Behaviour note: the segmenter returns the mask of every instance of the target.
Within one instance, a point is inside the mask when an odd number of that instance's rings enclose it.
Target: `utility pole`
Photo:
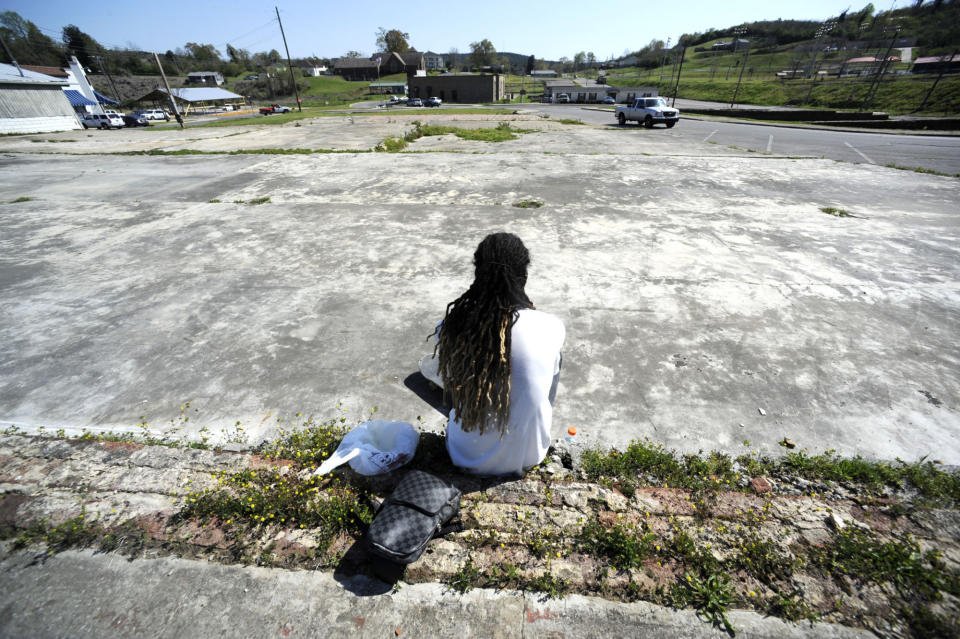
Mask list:
[[[302,112],[301,100],[299,96],[298,88],[293,74],[292,65],[286,39],[280,18],[278,7],[275,6],[276,13],[282,36],[288,60],[288,67],[295,94],[297,101],[298,111]]]
[[[17,69],[21,77],[24,77],[24,74],[18,63],[11,54],[9,49],[4,39],[0,37],[0,43],[2,43],[4,49],[7,55],[11,62]]]
[[[746,33],[746,27],[738,27],[734,29],[733,51],[726,75],[724,80],[729,80],[730,71],[731,71],[733,63],[737,53],[740,36]]]
[[[666,51],[668,50],[670,45],[671,37],[668,37],[667,43],[665,48],[660,71],[660,79],[658,84],[662,84],[663,80],[664,69],[666,64],[667,55]]]
[[[736,99],[742,80],[743,74],[747,65],[749,59],[750,49],[750,44],[748,41],[747,47],[747,51],[745,57],[741,66],[741,70],[738,81],[733,98],[731,102],[730,107],[732,109],[736,101]]]
[[[940,71],[937,78],[924,97],[921,103],[914,112],[921,111],[925,105],[941,79],[950,63],[957,57],[957,51],[956,48],[950,56],[941,56],[940,63]]]
[[[859,109],[860,112],[864,111],[870,102],[874,97],[880,85],[884,73],[889,63],[889,57],[901,29],[900,25],[894,26],[894,33],[886,52],[883,56],[874,79]]]
[[[679,69],[677,73],[676,83],[673,94],[673,98],[671,106],[675,105],[680,79],[682,72],[682,68],[685,56],[687,46],[684,46],[680,58]]]
[[[177,107],[176,102],[171,90],[161,63],[158,54],[154,52],[155,59],[159,68],[172,108],[175,117],[182,130],[184,128],[182,116],[180,114]]]
[[[115,97],[118,103],[121,101],[120,96],[112,79],[109,73],[105,70],[102,59],[102,56],[97,56],[98,63],[100,67],[102,73],[107,76],[115,95]]]

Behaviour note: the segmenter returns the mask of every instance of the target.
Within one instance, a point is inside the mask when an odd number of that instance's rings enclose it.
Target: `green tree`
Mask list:
[[[470,63],[472,67],[479,68],[492,65],[496,58],[496,51],[493,44],[486,38],[478,42],[474,42],[470,44],[471,51],[470,58]]]
[[[354,50],[347,51],[342,57],[352,59],[364,57],[362,53]]]
[[[90,67],[95,64],[94,57],[105,53],[104,49],[97,41],[74,25],[69,25],[62,28],[62,39],[69,53],[76,56],[82,67]]]
[[[575,54],[573,61],[573,70],[576,71],[582,67],[583,67],[586,59],[586,54],[582,51]]]
[[[535,69],[536,63],[536,59],[534,55],[530,55],[527,60],[526,65],[526,74],[528,75]]]
[[[591,51],[592,52],[587,52],[586,61],[587,65],[591,68],[594,68],[596,65],[596,58],[595,54]]]
[[[408,42],[409,34],[396,29],[386,30],[381,26],[376,33],[376,44],[378,51],[404,53],[410,51],[411,48]]]
[[[226,46],[227,55],[231,63],[239,66],[244,69],[249,68],[250,60],[250,55],[248,51],[244,49],[239,49],[235,48],[228,43]]]
[[[19,63],[52,66],[61,66],[65,61],[65,50],[51,38],[43,34],[36,25],[13,11],[5,11],[0,14],[0,35],[7,44],[12,55]]]
[[[221,63],[221,53],[211,44],[202,44],[191,42],[187,42],[185,48],[189,55],[194,58],[197,62]]]

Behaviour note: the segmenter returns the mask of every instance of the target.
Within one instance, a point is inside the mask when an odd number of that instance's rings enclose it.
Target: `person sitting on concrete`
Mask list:
[[[565,336],[564,324],[556,317],[536,309],[524,291],[530,259],[528,250],[517,235],[496,232],[483,239],[474,253],[475,280],[466,292],[447,306],[445,317],[435,330],[439,380],[452,402],[446,433],[446,444],[453,463],[471,473],[487,475],[519,475],[542,461],[550,445],[552,413],[562,359],[561,350]]]

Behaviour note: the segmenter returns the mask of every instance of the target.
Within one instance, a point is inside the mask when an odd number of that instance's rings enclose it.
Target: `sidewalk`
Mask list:
[[[876,540],[870,552],[894,547],[938,552],[947,584],[960,566],[960,514],[955,510],[914,507],[907,493],[878,498],[859,495],[849,487],[795,478],[720,474],[704,481],[718,490],[641,486],[590,482],[561,450],[541,470],[514,481],[481,480],[451,473],[441,460],[430,465],[461,486],[464,531],[434,542],[395,588],[370,577],[357,528],[345,522],[336,530],[309,517],[342,498],[341,518],[364,511],[365,494],[378,499],[388,495],[396,477],[362,478],[345,469],[308,489],[313,465],[249,454],[90,440],[67,440],[0,435],[0,530],[6,531],[0,550],[0,598],[7,603],[0,630],[1,637],[269,636],[576,636],[644,636],[655,629],[664,637],[719,636],[722,632],[696,615],[690,575],[731,574],[727,619],[741,637],[867,637],[873,631],[903,635],[903,593],[889,582],[826,572],[813,565],[838,538],[853,544]],[[442,458],[441,441],[424,433],[415,463]],[[245,516],[224,514],[229,494],[259,505]],[[956,624],[956,600],[951,598],[929,609]],[[296,491],[295,518],[277,496]],[[909,568],[925,578],[942,576],[913,560]],[[221,516],[203,516],[205,505],[217,506]],[[799,626],[772,615],[800,620]]]

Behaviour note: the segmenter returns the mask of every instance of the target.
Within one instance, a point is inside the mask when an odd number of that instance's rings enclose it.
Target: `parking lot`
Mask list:
[[[506,118],[443,115],[443,109],[427,113],[321,118],[277,126],[76,132],[0,138],[0,286],[5,301],[0,318],[0,422],[32,428],[99,429],[180,427],[196,436],[204,426],[216,434],[239,421],[254,441],[301,414],[324,419],[345,409],[353,420],[370,413],[441,429],[444,417],[417,392],[417,359],[428,352],[427,336],[445,308],[471,281],[471,251],[486,233],[505,229],[521,235],[533,254],[528,291],[538,308],[557,314],[568,326],[564,370],[553,423],[556,437],[575,424],[585,445],[620,446],[644,436],[678,449],[780,452],[784,436],[811,450],[960,463],[960,346],[956,339],[960,322],[960,180],[791,154],[762,154],[674,135],[685,123],[670,131],[560,124],[530,114],[513,120],[519,139],[492,145],[447,135],[419,138],[403,153],[225,154],[259,149],[370,150],[384,138],[409,132],[413,120],[457,126],[495,126]],[[183,156],[124,155],[153,149]]]

